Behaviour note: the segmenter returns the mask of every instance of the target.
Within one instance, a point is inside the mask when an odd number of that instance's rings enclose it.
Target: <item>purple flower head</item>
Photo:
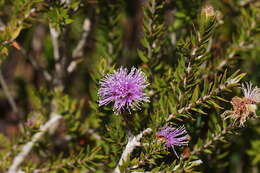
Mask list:
[[[99,106],[101,106],[109,104],[110,102],[114,102],[114,107],[113,109],[115,113],[119,114],[126,108],[130,113],[131,109],[135,110],[136,108],[140,109],[140,104],[144,102],[149,102],[149,98],[145,95],[144,88],[145,88],[149,85],[143,72],[142,72],[134,67],[133,66],[129,74],[127,68],[122,68],[122,67],[112,74],[109,74],[104,77],[100,82],[100,88],[98,92],[99,98]]]
[[[163,139],[166,143],[166,145],[168,148],[172,148],[176,156],[178,157],[178,156],[174,148],[174,146],[181,146],[188,145],[189,135],[187,135],[187,132],[184,126],[182,126],[177,128],[171,127],[166,127],[162,129],[158,132],[156,136],[159,138]]]

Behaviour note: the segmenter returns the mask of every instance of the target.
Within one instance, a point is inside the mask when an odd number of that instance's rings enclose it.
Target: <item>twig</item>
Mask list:
[[[20,45],[22,55],[28,58],[32,65],[35,69],[40,71],[40,73],[41,71],[44,77],[47,81],[51,81],[52,77],[48,71],[43,68],[43,67],[38,64],[34,57],[30,54],[21,46]]]
[[[67,7],[71,2],[71,0],[61,0],[61,3],[64,3]]]
[[[153,50],[152,46],[155,45],[155,41],[154,41],[149,44],[147,44],[147,57],[150,59],[152,59],[153,55]],[[148,30],[149,34],[153,33],[153,28],[152,26],[153,22],[154,22],[152,18],[148,17],[148,28],[147,28],[149,31]],[[155,15],[156,7],[156,2],[157,1],[153,0],[151,6],[149,10],[151,11],[151,15],[153,16]]]
[[[79,57],[83,55],[83,51],[84,45],[86,41],[86,39],[89,34],[91,24],[89,19],[87,17],[84,21],[82,28],[83,28],[83,32],[81,38],[76,47],[73,51],[72,56],[74,58],[75,58]]]
[[[36,61],[32,56],[33,55],[29,54],[26,51],[20,44],[19,47],[21,51],[22,54],[26,57],[27,57],[27,54],[28,54],[28,57],[29,60],[34,68],[41,71],[42,72],[44,77],[47,81],[51,81],[51,77],[52,78],[50,74],[43,68],[39,65],[38,65]],[[30,13],[26,14],[25,19],[29,17],[33,12],[35,12],[36,9],[34,7],[31,11],[30,9]],[[0,21],[0,31],[5,29],[6,26],[3,24],[1,20]],[[14,38],[13,40],[9,40],[8,43],[10,43],[14,41]]]
[[[251,35],[252,31],[256,28],[256,26],[255,22],[252,22],[249,28],[248,27],[246,31],[245,35],[246,33],[246,37],[245,39],[240,41],[237,46],[233,48],[233,49],[228,55],[226,59],[222,60],[219,64],[216,69],[219,70],[220,70],[225,66],[227,65],[230,60],[234,59],[237,52],[245,47],[246,42],[245,42],[248,37],[253,36]]]
[[[87,132],[90,136],[96,138],[94,139],[100,140],[103,138],[97,133],[96,132],[94,129],[89,129]]]
[[[45,124],[40,127],[40,131],[33,135],[32,140],[27,143],[22,147],[21,151],[14,159],[8,171],[8,173],[17,173],[20,171],[19,168],[20,166],[32,149],[35,143],[39,141],[47,131],[51,134],[55,132],[59,124],[59,122],[62,117],[61,115],[55,113],[53,113],[57,111],[57,106],[58,106],[55,102],[55,100],[52,100],[52,105],[50,118]],[[56,62],[55,65],[55,71],[57,75],[55,76],[54,77],[53,84],[55,85],[55,89],[59,89],[63,90],[62,81],[62,64],[60,61],[61,57],[60,59],[59,44],[58,39],[60,35],[60,32],[50,25],[49,27],[53,46],[54,54],[54,58]]]
[[[233,49],[228,55],[226,59],[223,60],[218,64],[216,69],[220,71],[227,63],[235,57],[236,53],[236,51],[239,49]]]
[[[5,81],[1,70],[0,71],[0,82],[2,86],[4,92],[8,100],[8,101],[12,108],[13,112],[18,112],[18,110],[15,102],[11,94],[7,85]]]
[[[196,106],[204,102],[209,99],[213,96],[217,94],[223,90],[229,87],[230,86],[229,84],[225,85],[221,84],[223,85],[219,85],[221,86],[212,91],[208,94],[200,98],[194,103],[190,103],[189,105],[178,110],[177,112],[180,114],[184,112],[186,112],[190,110]],[[172,120],[176,115],[177,114],[170,114],[167,120],[168,121]],[[234,83],[229,83],[232,84]]]
[[[53,52],[54,58],[56,62],[55,63],[55,69],[56,77],[55,75],[54,80],[53,82],[55,86],[59,86],[62,87],[62,64],[60,55],[59,44],[59,39],[58,41],[60,34],[61,33],[52,26],[50,24],[49,26],[51,37],[53,48]]]
[[[35,11],[36,13],[36,8],[32,8],[28,13],[24,15],[24,19],[23,17],[22,19],[18,21],[18,25],[22,25],[23,21],[30,17]],[[8,40],[6,40],[1,43],[0,44],[5,45],[6,45],[12,42],[16,39],[18,35],[17,36],[12,38]],[[5,29],[9,27],[2,26],[3,28],[1,29]]]
[[[85,43],[86,43],[88,35],[89,35],[90,29],[91,24],[89,19],[87,17],[84,21],[83,26],[83,32],[81,38],[76,47],[73,51],[72,54],[72,60],[69,65],[67,69],[68,73],[72,73],[75,69],[78,63],[77,60],[79,57],[83,56],[84,51],[83,51]]]
[[[219,134],[215,134],[212,139],[205,143],[204,145],[197,149],[195,149],[189,154],[191,155],[195,155],[201,152],[205,149],[206,149],[215,142],[221,139],[221,137],[225,135],[228,131],[231,127],[232,129],[232,125],[230,123],[230,125],[222,130]]]
[[[60,58],[59,48],[58,37],[59,39],[60,32],[55,29],[54,27],[50,25],[49,27],[51,36],[52,43],[53,47],[54,54],[54,58],[57,62]]]
[[[127,158],[133,151],[136,147],[141,146],[141,145],[140,141],[144,134],[152,132],[152,129],[148,128],[146,129],[137,135],[135,136],[132,135],[128,137],[128,142],[124,150],[118,163],[116,168],[115,169],[113,173],[121,173],[119,168],[123,163],[123,162],[127,160]]]
[[[45,133],[49,131],[52,127],[57,125],[62,117],[63,116],[53,113],[52,113],[51,117],[44,125],[40,127],[40,131],[33,135],[32,140],[27,143],[22,147],[21,151],[14,159],[11,166],[8,171],[8,173],[17,173],[19,168],[19,167],[25,159],[28,154],[29,154],[36,142],[37,142],[42,138]]]

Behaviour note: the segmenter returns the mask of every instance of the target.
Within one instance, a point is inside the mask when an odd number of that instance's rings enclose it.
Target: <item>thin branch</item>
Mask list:
[[[52,43],[53,47],[54,54],[54,58],[57,62],[60,58],[59,47],[58,37],[59,39],[60,33],[60,32],[56,30],[53,26],[50,25],[49,27],[51,36]]]
[[[19,172],[19,167],[28,155],[32,149],[35,144],[36,143],[42,138],[44,134],[48,132],[53,126],[57,126],[57,125],[62,117],[63,116],[53,113],[52,112],[51,117],[45,124],[41,126],[39,132],[33,135],[32,140],[27,143],[22,147],[21,151],[14,159],[11,166],[10,167],[8,171],[8,173],[15,173]]]
[[[232,128],[232,127],[231,123],[230,125],[223,129],[220,133],[216,134],[213,137],[212,135],[212,139],[207,142],[202,146],[199,148],[193,150],[190,154],[190,155],[194,155],[198,154],[209,147],[215,142],[219,140],[225,135],[226,135],[228,131]]]
[[[219,87],[215,89],[206,95],[198,99],[196,102],[192,103],[191,103],[187,106],[183,107],[177,111],[180,114],[186,112],[190,110],[196,106],[201,104],[202,103],[206,101],[212,97],[216,95],[220,92],[230,87],[231,83],[232,84],[234,83],[232,82],[225,85],[223,84]],[[176,115],[177,114],[170,114],[167,120],[168,121],[172,120]]]
[[[222,60],[217,66],[216,70],[220,70],[218,71],[222,70],[223,67],[227,65],[230,60],[234,59],[235,56],[237,51],[240,50],[238,48],[236,49],[234,48],[228,55],[226,59]],[[243,46],[242,44],[241,46]]]
[[[133,135],[129,136],[127,145],[126,146],[116,167],[113,173],[121,173],[120,169],[119,168],[124,162],[125,161],[126,161],[128,157],[133,151],[136,147],[141,146],[140,140],[142,139],[143,135],[148,133],[152,132],[152,129],[148,128],[146,129],[140,133],[138,135],[134,136]]]
[[[256,23],[254,22],[253,21],[248,29],[247,27],[246,33],[245,31],[246,36],[244,40],[240,40],[236,47],[234,47],[232,51],[228,54],[227,58],[221,61],[217,67],[216,69],[220,71],[221,69],[222,71],[222,68],[228,64],[230,60],[234,59],[237,52],[245,47],[246,41],[246,39],[250,37],[252,33],[252,32],[256,27]]]
[[[36,142],[37,143],[43,137],[46,132],[47,134],[47,132],[51,134],[55,132],[57,128],[62,117],[61,115],[55,113],[53,113],[57,111],[57,104],[55,104],[55,100],[52,100],[52,109],[51,113],[50,118],[45,124],[40,127],[40,131],[33,135],[32,140],[27,143],[22,147],[21,151],[14,159],[8,171],[8,173],[15,173],[19,172],[19,168],[22,163],[28,155],[32,149]],[[53,85],[54,83],[56,89],[61,88],[59,89],[63,90],[62,81],[62,74],[63,72],[61,59],[60,55],[59,44],[59,40],[60,32],[50,25],[49,27],[53,46],[54,54],[54,58],[56,62],[55,65],[55,70],[56,76],[53,77]],[[34,65],[36,65],[35,62]]]
[[[21,151],[14,159],[8,171],[8,173],[17,173],[19,172],[19,168],[22,163],[28,155],[32,149],[35,144],[36,143],[43,137],[46,132],[47,134],[47,132],[51,134],[55,132],[57,128],[62,117],[61,115],[54,113],[52,113],[57,111],[57,105],[55,104],[55,100],[52,100],[52,112],[50,116],[50,118],[45,124],[41,126],[39,132],[33,135],[32,140],[27,143],[22,147]],[[53,82],[56,88],[62,87],[62,81],[61,74],[62,72],[60,60],[59,44],[58,40],[60,33],[59,31],[58,31],[50,25],[50,30],[52,41],[54,52],[54,59],[56,60],[55,69],[57,76],[55,76]]]
[[[89,35],[91,24],[90,20],[87,17],[84,21],[82,28],[83,28],[83,32],[81,38],[76,47],[73,51],[72,54],[72,60],[69,65],[67,69],[68,73],[72,73],[75,70],[78,63],[78,58],[83,56],[84,50],[84,46],[87,40],[88,35]]]
[[[28,13],[23,16],[25,17],[18,21],[19,26],[20,24],[21,26],[24,21],[25,20],[31,16],[35,11],[36,13],[36,8],[32,8]],[[14,41],[17,37],[14,37],[8,40],[6,40],[1,43],[0,44],[5,45],[9,44]],[[1,29],[5,29],[10,27],[8,27],[2,26],[3,28]],[[12,25],[11,23],[10,25]]]
[[[50,73],[41,66],[40,66],[33,56],[26,51],[21,45],[20,48],[22,55],[28,58],[32,65],[35,69],[40,71],[43,75],[43,76],[47,81],[51,81],[52,79],[52,77]]]
[[[94,129],[89,129],[88,131],[87,129],[87,133],[91,136],[89,137],[94,137],[95,139],[100,140],[103,138],[97,133],[96,132]]]
[[[71,2],[71,0],[61,0],[61,3],[64,3],[67,7]]]
[[[1,69],[0,71],[0,82],[4,92],[8,100],[9,104],[10,104],[13,111],[14,112],[18,112],[18,110],[15,102],[13,96],[12,98],[12,94],[11,94],[7,85],[4,78]]]
[[[39,65],[38,64],[32,55],[28,53],[27,52],[23,47],[16,42],[18,45],[19,47],[18,51],[20,48],[22,55],[24,55],[26,58],[28,55],[28,58],[32,65],[36,70],[40,70],[43,74],[44,78],[48,81],[51,81],[52,77],[51,76],[44,68]],[[34,7],[29,13],[25,15],[25,19],[29,17],[32,13],[34,13],[36,9]],[[6,27],[2,22],[0,19],[0,31],[5,29]],[[15,42],[14,40],[9,40],[8,43]],[[2,43],[5,44],[7,43]]]
[[[54,80],[53,82],[55,86],[58,86],[63,87],[62,84],[62,78],[63,68],[60,54],[59,45],[59,40],[60,32],[52,26],[50,24],[49,26],[51,37],[53,48],[53,53],[55,61],[55,71],[56,77],[55,75]]]
[[[151,58],[152,60],[153,50],[152,48],[153,44],[155,44],[155,41],[154,41],[149,44],[147,44],[147,56],[150,60]],[[156,8],[156,2],[157,1],[153,0],[149,10],[150,10],[152,16],[156,15],[155,14]],[[150,30],[148,32],[150,33],[148,34],[153,33],[153,27],[152,29],[153,19],[149,17],[148,18],[148,28],[146,29]],[[147,8],[149,8],[148,6]]]

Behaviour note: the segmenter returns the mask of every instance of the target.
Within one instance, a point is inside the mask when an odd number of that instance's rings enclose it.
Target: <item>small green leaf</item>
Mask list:
[[[146,63],[149,61],[147,57],[145,56],[143,51],[141,50],[137,50],[138,55],[143,62]]]
[[[224,109],[224,108],[220,106],[215,102],[213,100],[209,100],[206,102],[214,106],[215,108]]]
[[[204,152],[208,154],[212,154],[212,151],[208,149],[204,149]]]
[[[193,94],[191,100],[192,103],[196,102],[198,100],[200,89],[199,90],[199,85],[196,85],[195,90],[194,88]]]
[[[195,108],[190,109],[192,110],[199,113],[206,115],[208,114],[204,112],[200,109],[196,108]]]

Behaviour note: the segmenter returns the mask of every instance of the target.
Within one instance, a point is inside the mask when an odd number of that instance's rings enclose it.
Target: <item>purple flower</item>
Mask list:
[[[178,157],[178,156],[174,148],[174,146],[181,146],[188,145],[189,135],[187,135],[187,132],[184,126],[182,126],[177,128],[171,127],[166,127],[160,130],[156,135],[156,136],[164,141],[165,141],[166,145],[168,148],[172,148],[176,156]]]
[[[136,108],[140,109],[140,104],[144,102],[149,102],[149,99],[144,92],[144,88],[145,88],[149,85],[143,72],[142,72],[134,67],[133,66],[129,74],[127,69],[121,67],[121,68],[112,74],[109,74],[104,77],[100,82],[100,88],[98,92],[99,98],[99,106],[101,106],[109,104],[110,102],[114,102],[114,107],[113,109],[115,113],[119,114],[126,108],[130,113],[131,109],[135,110]]]

